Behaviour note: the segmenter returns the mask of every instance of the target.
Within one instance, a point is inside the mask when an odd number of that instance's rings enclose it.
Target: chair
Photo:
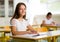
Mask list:
[[[48,29],[45,27],[42,27],[38,28],[32,28],[35,30],[39,33],[42,32],[48,32]],[[40,40],[40,42],[48,42],[50,38],[45,38],[47,39]]]
[[[36,30],[38,32],[47,32],[49,30],[45,27],[40,27],[42,28],[34,28],[34,30]]]
[[[8,35],[9,32],[10,34],[10,26],[2,26],[3,28],[1,32],[0,30],[0,42],[7,42],[10,38]],[[6,33],[7,33],[7,34],[6,35]]]

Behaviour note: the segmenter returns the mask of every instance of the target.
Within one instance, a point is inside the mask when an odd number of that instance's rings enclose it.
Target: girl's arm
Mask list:
[[[29,26],[26,27],[34,34],[35,33],[36,33],[38,32],[34,30],[30,24]]]
[[[12,29],[12,34],[15,35],[20,35],[27,34],[31,34],[31,32],[29,31],[17,31],[15,26],[12,26],[12,27],[11,31]]]

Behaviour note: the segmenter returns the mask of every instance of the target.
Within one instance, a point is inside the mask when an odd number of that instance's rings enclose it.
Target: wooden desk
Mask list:
[[[12,42],[40,42],[41,39],[47,40],[47,37],[41,38],[31,38],[27,37],[17,36],[13,36],[13,38]]]
[[[10,30],[10,26],[0,26],[0,32],[3,32],[8,33],[12,30]]]
[[[44,27],[55,28],[60,28],[60,26],[42,26]]]
[[[58,27],[59,29],[60,27],[60,26],[41,26],[43,27],[47,27],[49,29],[50,28],[54,28],[56,31]]]
[[[9,34],[11,30],[10,31],[10,26],[0,26],[0,42],[7,42],[8,39],[9,41]]]
[[[56,37],[60,36],[60,30],[56,30],[58,31],[54,31],[44,32],[48,34],[38,36],[36,37],[30,37],[22,35],[15,35],[11,37],[13,38],[12,42],[40,42],[41,39],[48,39],[49,41],[47,42],[51,42],[51,38],[50,40],[51,37],[54,39],[53,42],[56,42]],[[43,32],[42,34],[44,34]]]
[[[4,37],[3,35],[4,38],[8,32],[9,34],[11,30],[1,29],[0,28],[0,33],[2,33],[3,31],[4,35],[3,33]]]
[[[0,28],[0,34],[1,32],[0,37],[0,42],[6,42],[7,41],[6,36],[7,33],[10,33],[11,30],[7,30],[3,28]]]

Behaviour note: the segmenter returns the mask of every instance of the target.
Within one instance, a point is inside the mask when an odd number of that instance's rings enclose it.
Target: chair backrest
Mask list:
[[[10,26],[4,26],[4,28],[8,31],[10,31]]]
[[[11,31],[11,35],[14,35],[13,32],[12,26],[10,26]]]
[[[12,36],[12,30],[11,26],[5,26],[3,27],[7,30],[6,31],[10,33],[10,36]]]
[[[4,35],[5,37],[4,32],[0,32],[0,37],[4,37]]]
[[[34,30],[36,30],[38,32],[47,32],[49,30],[45,27],[40,27],[42,28],[34,28]]]
[[[1,26],[0,29],[1,27],[0,33],[0,37],[5,37],[5,33],[3,32],[10,32],[10,26]]]

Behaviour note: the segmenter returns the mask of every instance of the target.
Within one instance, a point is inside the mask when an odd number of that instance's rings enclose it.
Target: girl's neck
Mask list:
[[[17,19],[20,21],[23,21],[23,17],[21,17]]]
[[[49,18],[46,19],[51,20]]]

